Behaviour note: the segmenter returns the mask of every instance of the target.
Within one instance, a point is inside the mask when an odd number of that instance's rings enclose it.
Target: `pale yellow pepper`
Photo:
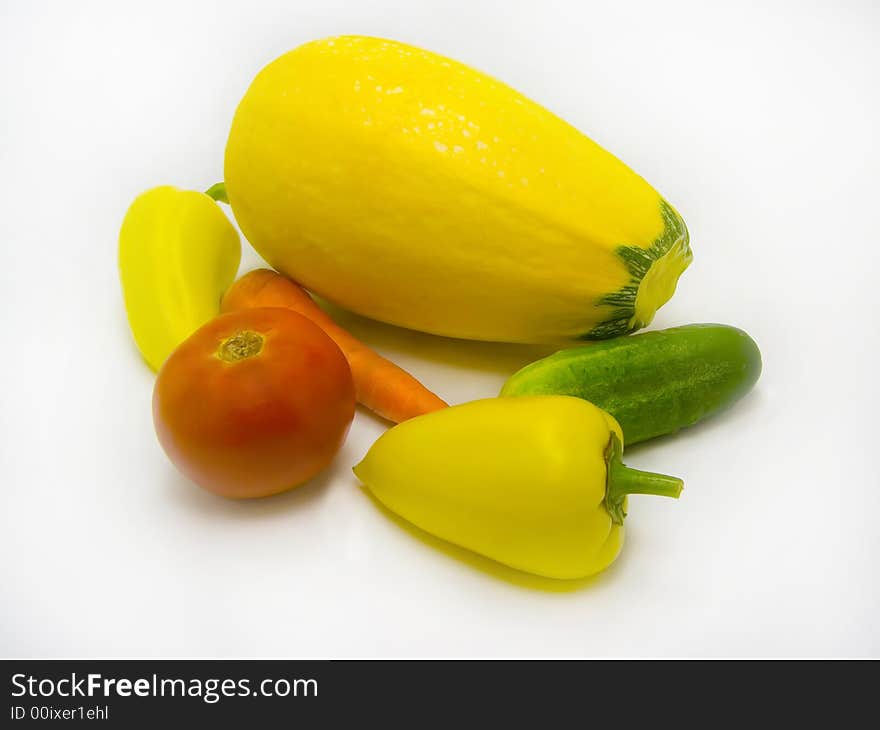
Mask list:
[[[212,188],[209,194],[163,186],[145,192],[135,199],[124,218],[119,237],[119,269],[128,319],[134,338],[143,357],[153,370],[158,370],[172,351],[195,330],[218,314],[222,295],[233,281],[240,263],[241,247],[238,233],[214,200],[222,199],[223,191]]]
[[[567,396],[539,396],[480,400],[427,414],[399,424],[380,437],[354,471],[376,498],[388,508],[425,531],[514,568],[545,577],[561,579],[581,578],[603,570],[616,558],[623,543],[627,494],[639,493],[678,497],[683,483],[677,478],[634,470],[620,463],[623,433],[613,417],[587,401]]]

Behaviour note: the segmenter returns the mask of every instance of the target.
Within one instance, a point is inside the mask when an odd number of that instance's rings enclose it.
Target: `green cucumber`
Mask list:
[[[761,355],[756,343],[744,332],[733,327],[715,324],[693,324],[685,326],[633,335],[563,350],[524,367],[508,379],[501,392],[502,396],[558,394],[580,397],[597,405],[615,417],[623,430],[625,444],[631,444],[678,431],[728,407],[745,395],[760,377]]]

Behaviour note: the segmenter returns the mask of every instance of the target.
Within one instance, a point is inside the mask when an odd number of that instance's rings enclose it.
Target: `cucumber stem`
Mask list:
[[[615,524],[622,525],[626,514],[624,503],[626,496],[630,494],[647,494],[678,498],[683,488],[682,479],[666,475],[634,469],[627,466],[621,462],[622,445],[617,435],[612,433],[607,452],[607,468],[605,506]]]
[[[218,202],[222,202],[228,204],[229,202],[227,195],[225,183],[221,181],[213,185],[205,191],[205,194],[209,196]]]

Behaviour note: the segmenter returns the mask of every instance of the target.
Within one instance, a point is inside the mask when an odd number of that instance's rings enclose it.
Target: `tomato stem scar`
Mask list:
[[[260,334],[253,331],[246,330],[237,332],[233,335],[222,341],[217,351],[216,356],[220,359],[226,362],[235,362],[252,357],[260,353],[263,347],[264,341],[264,337]]]

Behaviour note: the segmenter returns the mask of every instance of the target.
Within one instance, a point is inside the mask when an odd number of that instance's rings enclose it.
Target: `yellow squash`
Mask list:
[[[153,370],[158,370],[173,349],[202,325],[219,314],[221,297],[234,279],[240,262],[241,248],[238,233],[214,200],[206,194],[164,186],[144,192],[132,203],[124,218],[119,237],[119,269],[128,319],[136,343],[143,357]]]
[[[369,37],[345,36],[310,42],[275,60],[258,74],[237,109],[226,148],[225,175],[229,199],[243,232],[269,263],[320,295],[358,313],[398,325],[449,336],[510,342],[545,342],[612,337],[644,326],[674,291],[678,277],[691,260],[687,230],[680,216],[647,182],[572,126],[497,80],[447,58],[401,43]]]

